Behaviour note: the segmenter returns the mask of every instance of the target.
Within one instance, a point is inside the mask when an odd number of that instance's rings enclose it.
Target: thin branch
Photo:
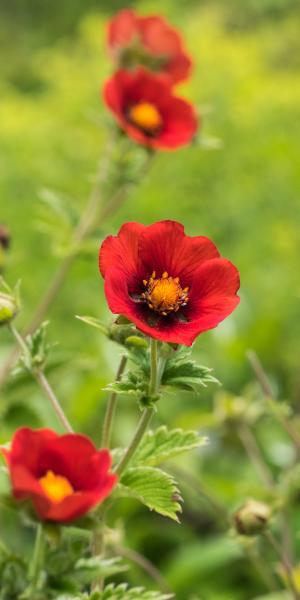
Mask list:
[[[270,489],[274,489],[275,483],[272,473],[268,466],[262,453],[258,445],[254,435],[249,427],[244,423],[238,427],[238,434],[242,444],[244,446],[246,453],[255,467],[262,481],[266,487]]]
[[[103,428],[102,441],[101,446],[105,448],[109,448],[111,435],[112,425],[114,417],[116,407],[117,399],[117,392],[112,392],[107,405],[104,421]],[[119,382],[125,369],[127,361],[127,356],[123,355],[120,362],[116,376],[116,382]]]
[[[273,549],[276,555],[277,555],[286,574],[287,581],[291,592],[293,596],[294,600],[300,600],[300,595],[297,589],[297,586],[294,580],[293,569],[292,565],[290,564],[289,560],[284,551],[284,550],[278,542],[275,537],[271,531],[267,530],[264,535]]]
[[[139,566],[155,581],[162,592],[166,594],[172,594],[172,591],[167,582],[155,565],[148,559],[143,555],[131,549],[118,546],[114,546],[116,553],[131,561],[135,563]]]
[[[291,421],[281,414],[274,407],[274,397],[272,389],[269,380],[257,355],[254,351],[250,350],[247,353],[247,357],[252,368],[255,374],[263,392],[274,417],[278,421],[288,434],[292,440],[298,450],[300,450],[300,434],[291,422]]]
[[[49,400],[58,418],[61,422],[65,430],[71,433],[74,432],[52,388],[45,375],[41,369],[33,369],[33,367],[30,371],[32,375],[37,381]],[[21,352],[23,352],[25,356],[28,356],[28,348],[24,339],[15,327],[10,323],[8,327],[14,337],[20,348]]]

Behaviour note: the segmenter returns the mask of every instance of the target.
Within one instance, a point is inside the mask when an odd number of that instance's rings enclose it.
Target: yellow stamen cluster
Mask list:
[[[180,308],[185,306],[189,300],[188,295],[189,287],[181,288],[179,277],[174,278],[169,276],[166,271],[162,274],[161,278],[156,278],[156,274],[154,270],[149,280],[143,280],[143,284],[147,289],[142,295],[151,309],[165,316],[172,312],[177,312]]]
[[[159,130],[162,125],[162,117],[155,105],[147,102],[140,102],[130,108],[129,113],[129,118],[131,122],[139,127],[148,133],[154,133]]]
[[[50,469],[46,474],[46,475],[39,479],[39,482],[43,490],[50,500],[55,503],[59,503],[67,497],[72,495],[75,492],[70,482],[65,477],[58,475],[54,474]]]

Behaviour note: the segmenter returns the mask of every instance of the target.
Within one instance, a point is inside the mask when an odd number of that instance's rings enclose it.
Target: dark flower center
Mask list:
[[[170,277],[166,271],[162,274],[161,278],[156,278],[155,270],[149,280],[143,280],[143,283],[147,290],[142,295],[151,309],[160,314],[165,316],[172,312],[177,312],[180,308],[185,306],[189,300],[188,295],[189,287],[181,288],[179,277]]]

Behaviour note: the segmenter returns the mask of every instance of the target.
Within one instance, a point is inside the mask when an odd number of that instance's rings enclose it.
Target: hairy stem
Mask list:
[[[139,422],[135,433],[133,438],[126,451],[123,457],[117,466],[115,471],[120,477],[123,473],[134,454],[138,447],[146,431],[154,413],[154,407],[146,407],[143,411],[142,415]]]
[[[167,582],[162,575],[155,565],[148,559],[143,555],[132,549],[116,546],[114,548],[117,554],[122,556],[135,563],[143,569],[157,584],[163,593],[171,595],[172,591]]]
[[[116,467],[115,472],[120,478],[132,458],[140,443],[147,429],[155,409],[151,406],[147,406],[143,411],[134,435],[122,458]],[[158,374],[158,363],[157,342],[151,338],[150,343],[150,372],[149,397],[156,393],[159,384],[157,376]],[[103,507],[101,507],[99,513],[99,520],[102,519],[101,526],[95,531],[93,539],[92,551],[95,555],[100,548],[101,553],[104,551],[105,543],[103,532],[104,521],[103,516]],[[92,590],[102,589],[103,585],[103,580],[98,580],[92,584]]]
[[[275,484],[273,476],[271,471],[268,466],[253,434],[249,426],[244,423],[239,426],[238,431],[239,437],[241,442],[244,447],[247,454],[257,471],[262,481],[267,488],[273,489]]]
[[[247,353],[248,359],[253,370],[264,394],[269,407],[274,417],[286,431],[290,437],[297,449],[300,450],[300,435],[297,430],[288,418],[287,418],[278,411],[274,405],[274,397],[272,389],[270,383],[261,363],[257,355],[254,351],[250,350]]]
[[[54,410],[63,426],[65,430],[69,432],[74,432],[52,388],[45,375],[41,369],[31,369],[31,373],[33,377],[34,377],[49,400]],[[24,339],[15,327],[10,323],[8,327],[18,344],[21,350],[25,356],[28,355],[28,349]]]
[[[158,380],[158,344],[156,339],[151,338],[150,343],[150,374],[149,393],[149,397],[153,396],[157,392]]]
[[[32,559],[29,565],[28,573],[28,577],[30,582],[28,587],[20,597],[20,600],[31,600],[34,596],[38,588],[39,580],[40,575],[42,566],[44,561],[45,537],[44,536],[43,526],[40,522],[37,527],[34,549]]]
[[[23,334],[24,336],[33,332],[40,324],[45,317],[60,292],[72,266],[80,251],[82,242],[92,233],[94,228],[103,222],[118,209],[126,198],[131,187],[128,183],[122,184],[112,195],[106,204],[102,205],[102,209],[98,210],[101,198],[102,186],[106,178],[108,168],[112,150],[114,138],[109,141],[109,146],[105,154],[105,158],[100,166],[96,181],[85,210],[77,228],[74,233],[74,246],[71,252],[63,260],[53,278],[44,296],[38,305],[28,325],[24,330]],[[19,356],[19,348],[15,347],[8,356],[0,372],[0,388],[4,385]],[[146,174],[153,159],[154,154],[149,154],[141,168],[139,175],[140,179]]]
[[[105,448],[109,448],[111,435],[112,426],[115,412],[117,400],[117,392],[112,392],[108,402],[105,415],[103,428],[102,441],[101,446]],[[119,382],[125,369],[127,361],[127,356],[122,356],[118,369],[116,376],[116,382]]]
[[[281,545],[280,545],[271,531],[267,530],[264,534],[270,545],[278,557],[281,563],[282,567],[285,572],[289,588],[294,599],[295,600],[300,600],[300,595],[297,589],[294,579],[293,572],[293,568]]]

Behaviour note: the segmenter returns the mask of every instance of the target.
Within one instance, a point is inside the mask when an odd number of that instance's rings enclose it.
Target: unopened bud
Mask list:
[[[148,346],[148,344],[145,338],[135,335],[131,335],[125,339],[125,344],[127,345],[134,346],[140,348],[147,348]]]
[[[4,293],[0,293],[0,326],[5,325],[11,321],[15,317],[18,312],[18,308],[15,299],[9,295]]]
[[[239,534],[250,536],[256,535],[262,532],[268,524],[271,513],[269,506],[261,502],[254,500],[248,500],[243,506],[234,513],[233,517],[235,528]]]
[[[0,224],[0,246],[5,250],[7,250],[9,248],[11,236],[9,231],[5,226]]]

